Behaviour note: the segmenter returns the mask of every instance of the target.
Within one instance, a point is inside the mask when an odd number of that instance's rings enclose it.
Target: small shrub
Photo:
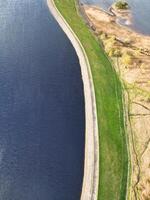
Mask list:
[[[107,36],[105,33],[101,33],[103,34],[100,34],[99,38],[102,40],[104,40],[108,37]]]
[[[108,53],[109,56],[112,57],[121,57],[121,53],[120,49],[115,49],[114,48],[110,49],[110,51]]]
[[[131,45],[132,42],[131,39],[127,38],[124,40],[124,45],[127,46]]]
[[[134,52],[134,54],[135,56],[139,56],[141,53],[139,49],[136,49]]]
[[[145,69],[146,65],[147,64],[143,63],[140,65],[140,69],[143,69],[141,70]]]
[[[125,52],[122,56],[122,63],[126,65],[131,65],[133,61],[133,59],[132,55],[127,52]]]
[[[104,44],[107,49],[109,46],[109,48],[113,48],[116,43],[116,41],[114,37],[112,37],[110,38],[106,40],[105,40]]]
[[[150,103],[150,97],[148,97],[147,100],[148,103]]]
[[[114,52],[115,50],[113,48],[108,51],[110,52],[107,52],[110,57],[114,57]]]
[[[122,0],[118,0],[115,4],[116,8],[119,9],[128,9],[129,7],[127,2]]]
[[[112,46],[106,45],[105,46],[105,50],[107,54],[111,53],[109,52],[112,51]]]
[[[116,49],[114,52],[114,57],[121,57],[122,55],[121,50],[120,49]]]

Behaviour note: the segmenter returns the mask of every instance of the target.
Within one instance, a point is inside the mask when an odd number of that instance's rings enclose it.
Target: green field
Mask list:
[[[99,130],[100,146],[100,172],[99,193],[98,200],[125,200],[126,196],[127,177],[128,169],[128,160],[126,140],[124,122],[124,115],[122,99],[122,86],[120,81],[111,63],[104,52],[103,48],[99,44],[99,43],[85,24],[83,20],[77,13],[75,2],[77,0],[54,0],[57,7],[71,27],[80,40],[85,50],[89,60],[91,68],[94,83],[96,98],[97,109]]]

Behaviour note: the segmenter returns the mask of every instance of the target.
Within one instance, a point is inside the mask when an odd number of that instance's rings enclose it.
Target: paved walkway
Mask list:
[[[63,30],[66,34],[73,45],[79,58],[84,88],[85,106],[86,125],[85,134],[85,153],[84,172],[84,176],[82,189],[81,200],[97,200],[98,193],[99,171],[99,136],[98,131],[97,116],[96,105],[94,88],[93,83],[90,66],[89,63],[87,56],[83,47],[79,40],[71,28],[61,14],[55,5],[54,1],[52,0],[47,0],[48,6],[52,14]]]

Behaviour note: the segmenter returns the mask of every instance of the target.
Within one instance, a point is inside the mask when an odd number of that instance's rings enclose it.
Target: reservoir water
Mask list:
[[[137,31],[147,35],[150,35],[150,25],[149,21],[150,17],[150,1],[148,0],[127,0],[131,8],[133,16],[133,25],[132,23],[131,28],[135,29]],[[115,0],[80,0],[81,2],[93,5],[101,6],[102,8],[107,9],[111,6],[114,1],[115,3]]]
[[[0,0],[0,200],[79,200],[81,191],[83,172],[84,148],[84,133],[85,129],[83,88],[79,63],[75,51],[67,38],[50,14],[45,0]]]

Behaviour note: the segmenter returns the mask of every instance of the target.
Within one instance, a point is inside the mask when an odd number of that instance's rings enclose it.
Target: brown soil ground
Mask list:
[[[132,164],[131,171],[132,174],[131,179],[131,191],[129,199],[136,200],[150,200],[150,36],[145,36],[118,24],[117,22],[118,16],[127,17],[128,23],[132,21],[132,16],[130,12],[126,13],[120,12],[112,8],[114,15],[111,15],[106,12],[98,7],[84,5],[82,7],[84,14],[85,14],[89,24],[94,31],[94,32],[103,44],[105,49],[109,46],[109,55],[110,53],[110,46],[112,45],[113,50],[118,50],[121,55],[117,56],[110,55],[115,67],[117,71],[120,75],[125,84],[128,93],[129,99],[129,112],[128,112],[131,130],[129,134],[130,150],[132,161],[131,159]],[[123,62],[123,54],[128,54],[129,61]]]

